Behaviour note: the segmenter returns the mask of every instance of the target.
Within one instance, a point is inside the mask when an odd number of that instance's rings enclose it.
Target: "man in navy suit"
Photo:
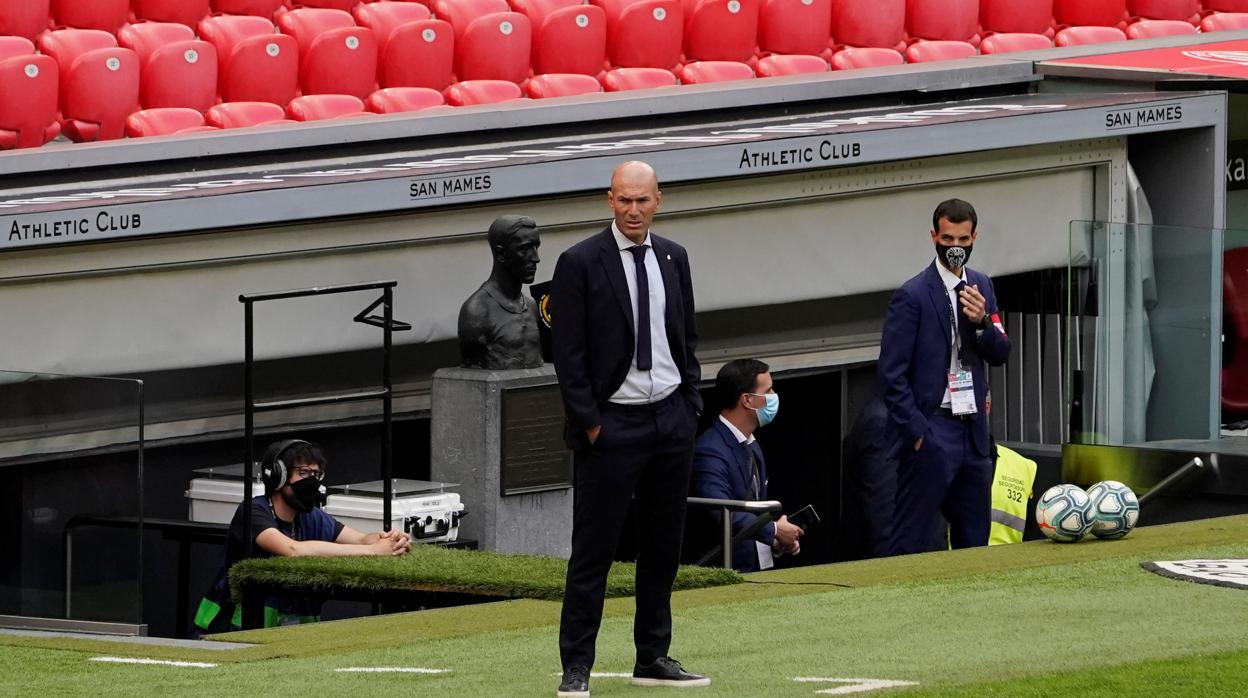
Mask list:
[[[559,639],[563,676],[557,696],[586,696],[604,600],[606,581],[630,503],[636,500],[639,539],[636,580],[634,685],[709,686],[710,679],[687,672],[667,654],[671,643],[670,596],[678,565],[697,420],[702,404],[697,385],[702,375],[695,353],[694,299],[687,253],[683,247],[649,231],[662,199],[654,169],[642,162],[626,162],[615,169],[607,197],[615,218],[603,231],[571,247],[558,259],[551,288],[553,358],[567,417],[565,437],[574,454],[574,517]]]
[[[1008,359],[1012,346],[1001,325],[991,279],[966,267],[977,235],[977,214],[970,204],[957,198],[942,202],[934,212],[931,238],[936,248],[936,261],[906,283],[892,297],[883,326],[878,374],[889,415],[891,456],[899,458],[898,484],[894,525],[889,548],[893,555],[930,551],[934,516],[941,511],[949,525],[949,541],[954,549],[988,544],[993,470],[988,419],[984,402],[988,387],[987,365],[1000,366]]]
[[[767,471],[762,449],[754,437],[754,430],[771,422],[778,412],[779,402],[767,364],[753,359],[738,359],[725,364],[717,374],[715,390],[718,404],[723,406],[717,419],[696,440],[691,491],[694,496],[724,499],[762,500],[767,498]],[[734,545],[732,553],[733,567],[742,572],[752,572],[773,567],[773,555],[796,555],[800,550],[799,538],[803,535],[802,529],[782,516],[779,520],[768,524],[758,531],[753,540],[743,540]],[[751,514],[740,512],[733,514],[732,529],[736,533],[750,526],[757,518]],[[722,526],[720,511],[709,512],[717,526]]]

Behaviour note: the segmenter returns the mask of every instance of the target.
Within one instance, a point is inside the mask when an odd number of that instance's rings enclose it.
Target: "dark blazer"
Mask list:
[[[699,436],[696,442],[690,490],[694,496],[727,499],[750,499],[749,489],[752,477],[746,446],[740,443],[728,427],[717,417],[709,428]],[[759,567],[757,551],[752,540],[743,540],[733,546],[733,568],[743,572],[757,571]],[[766,465],[762,450],[755,441],[752,447],[759,465],[760,497],[766,500],[767,492]],[[732,527],[735,533],[755,522],[756,516],[743,512],[733,514]],[[770,546],[775,540],[775,523],[762,527],[754,539]],[[711,511],[717,524],[721,526],[719,510]]]
[[[897,457],[928,431],[928,419],[940,406],[946,387],[952,340],[950,326],[948,293],[934,265],[929,264],[926,269],[905,283],[892,297],[883,326],[878,372],[882,393],[889,411],[890,457]],[[962,362],[972,373],[977,411],[973,418],[973,440],[979,455],[988,456],[990,451],[989,421],[985,412],[984,401],[989,385],[986,364],[997,366],[1004,364],[1012,351],[1009,336],[991,324],[982,330],[972,326],[958,306],[957,311],[962,345]],[[990,277],[968,268],[966,272],[967,283],[978,287],[985,299],[988,315],[999,311]]]
[[[636,346],[632,306],[620,253],[609,225],[603,231],[571,247],[560,256],[553,275],[551,291],[553,358],[568,421],[565,435],[571,448],[580,448],[588,444],[585,430],[601,424],[601,409],[623,383],[632,364]],[[699,414],[703,405],[697,386],[702,371],[695,355],[697,341],[693,292],[687,253],[681,245],[651,233],[650,242],[662,273],[666,297],[665,327],[669,345],[682,380],[679,390]]]

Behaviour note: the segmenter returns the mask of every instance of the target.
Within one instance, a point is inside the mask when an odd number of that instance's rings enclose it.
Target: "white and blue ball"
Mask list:
[[[1068,484],[1059,484],[1048,489],[1038,499],[1035,512],[1036,523],[1045,536],[1057,542],[1069,543],[1078,542],[1093,526],[1093,515],[1091,501],[1086,493],[1079,487]]]
[[[1139,505],[1137,497],[1131,489],[1118,481],[1106,480],[1095,484],[1086,491],[1091,502],[1093,519],[1091,532],[1100,539],[1117,539],[1125,536],[1137,525],[1139,514]]]

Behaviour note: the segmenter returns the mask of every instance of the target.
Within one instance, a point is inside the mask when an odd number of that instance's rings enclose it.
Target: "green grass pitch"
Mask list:
[[[675,643],[671,652],[691,669],[712,676],[713,686],[680,693],[699,696],[817,696],[847,684],[794,679],[872,679],[915,682],[914,686],[881,689],[856,695],[1011,696],[1098,695],[1205,696],[1242,694],[1248,683],[1248,592],[1171,580],[1139,569],[1140,560],[1248,556],[1247,516],[1138,529],[1122,541],[1087,540],[1071,546],[1043,542],[752,574],[744,584],[678,592],[675,596]],[[525,600],[233,634],[220,638],[256,643],[255,647],[231,652],[145,648],[115,643],[0,637],[0,695],[359,695],[550,696],[556,684],[558,602]],[[609,599],[594,672],[631,671],[631,598]],[[105,664],[89,660],[102,655],[216,663],[214,668]],[[594,696],[623,696],[670,691],[632,687],[625,678],[593,678]],[[399,667],[447,670],[437,674],[336,672],[350,667]]]

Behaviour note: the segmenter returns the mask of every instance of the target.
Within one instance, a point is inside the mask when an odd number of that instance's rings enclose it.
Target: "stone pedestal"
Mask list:
[[[500,371],[458,368],[440,369],[434,374],[432,386],[431,451],[431,480],[454,483],[469,514],[461,522],[460,537],[476,539],[482,550],[569,557],[572,516],[571,455],[562,445],[563,416],[553,366],[547,365],[541,368]]]

